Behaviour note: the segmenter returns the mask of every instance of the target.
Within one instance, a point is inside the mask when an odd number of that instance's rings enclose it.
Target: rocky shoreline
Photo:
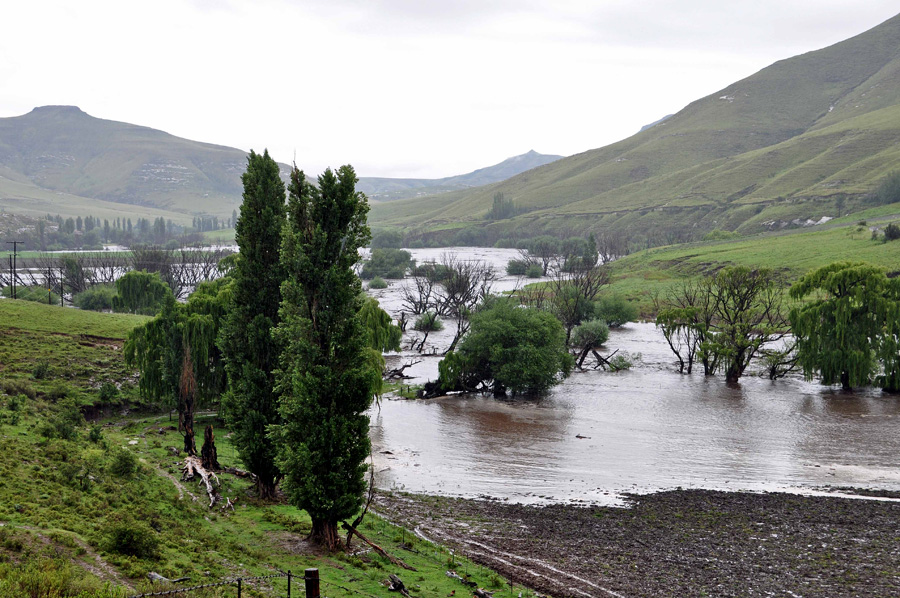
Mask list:
[[[528,506],[489,500],[473,500],[395,493],[377,497],[377,512],[427,538],[449,545],[462,554],[503,574],[506,578],[557,598],[595,596],[617,598],[711,596],[873,597],[900,596],[900,506],[895,493],[866,491],[867,496],[887,499],[695,490],[676,490],[654,494],[628,497],[630,507]]]

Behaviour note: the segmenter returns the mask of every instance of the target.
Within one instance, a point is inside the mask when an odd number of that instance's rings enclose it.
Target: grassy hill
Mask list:
[[[95,213],[94,202],[99,201],[98,207],[112,209],[111,203],[143,207],[130,209],[132,214],[147,207],[182,215],[176,220],[185,221],[184,215],[200,213],[227,216],[239,205],[241,192],[240,175],[246,167],[246,154],[241,150],[186,140],[150,128],[95,118],[72,106],[44,106],[22,116],[0,119],[0,198],[19,201],[6,208],[22,210],[30,199],[46,199],[50,193],[77,203]]]
[[[452,568],[469,577],[480,587],[497,589],[506,585],[500,576],[369,513],[360,529],[367,537],[418,570],[401,569],[355,540],[351,553],[327,555],[303,540],[312,527],[308,515],[280,500],[259,503],[252,495],[250,480],[222,472],[220,493],[234,501],[234,508],[210,507],[202,486],[180,479],[179,459],[170,448],[184,446],[167,406],[148,405],[137,395],[135,373],[122,362],[122,345],[128,331],[146,321],[146,317],[92,312],[5,299],[0,301],[0,598],[35,597],[122,598],[139,592],[162,591],[244,577],[243,596],[260,598],[287,595],[283,577],[249,582],[246,577],[267,576],[290,570],[294,573],[292,595],[301,595],[304,568],[319,568],[324,596],[385,595],[388,574],[399,574],[414,596],[446,596],[469,589],[444,573]],[[241,467],[227,432],[214,411],[198,413],[197,429],[211,423],[215,428],[218,459],[223,466]],[[209,598],[236,595],[235,583],[184,595]],[[148,580],[151,570],[168,578],[189,578],[177,586]]]
[[[44,106],[18,117],[0,118],[0,208],[8,212],[32,216],[59,213],[65,217],[90,215],[112,220],[118,217],[155,219],[159,217],[179,223],[189,223],[195,214],[228,217],[241,204],[242,185],[240,177],[246,167],[247,154],[242,150],[183,139],[155,129],[92,117],[75,106]],[[361,178],[358,188],[377,201],[473,187],[499,181],[534,167],[561,158],[532,151],[473,172],[441,179],[423,179]],[[282,163],[282,174],[286,180],[290,167]]]
[[[473,227],[486,243],[507,236],[530,236],[535,234],[623,230],[659,243],[694,239],[716,227],[749,232],[783,227],[798,219],[802,221],[836,215],[838,202],[851,210],[862,206],[864,196],[889,172],[900,167],[900,27],[900,15],[860,35],[827,48],[778,62],[755,74],[691,104],[673,116],[623,141],[533,169],[503,182],[472,190],[373,206],[369,220],[376,226],[402,228],[413,236],[449,241],[448,228]],[[523,213],[505,221],[488,222],[484,219],[498,190],[514,200]]]
[[[888,223],[900,221],[900,204],[890,204],[838,219],[814,230],[789,230],[759,234],[730,240],[699,242],[652,248],[629,255],[610,264],[611,280],[609,292],[620,294],[638,303],[644,317],[653,317],[653,296],[663,296],[667,290],[686,279],[713,273],[726,266],[746,266],[752,268],[768,268],[781,273],[787,286],[809,271],[839,260],[867,262],[900,274],[900,242],[883,242],[883,229]]]

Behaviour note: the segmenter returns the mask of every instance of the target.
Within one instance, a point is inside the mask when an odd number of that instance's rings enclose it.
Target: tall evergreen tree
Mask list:
[[[371,235],[365,221],[368,207],[365,196],[355,190],[356,176],[351,166],[343,166],[335,173],[328,169],[318,180],[318,189],[307,183],[302,172],[294,168],[289,189],[288,216],[281,257],[287,274],[283,287],[282,320],[275,335],[282,347],[280,382],[282,422],[273,432],[278,444],[278,462],[285,475],[285,488],[292,504],[307,511],[312,519],[312,539],[333,550],[339,547],[337,523],[354,515],[361,505],[365,486],[365,459],[370,449],[366,412],[380,383],[380,369],[374,365],[367,344],[369,339],[359,314],[362,302],[360,281],[352,269],[359,259],[358,249],[367,243]]]
[[[236,241],[239,247],[239,255],[233,273],[234,282],[231,307],[220,338],[220,345],[225,356],[228,390],[223,399],[226,419],[232,431],[232,439],[245,466],[257,476],[257,492],[262,499],[272,497],[280,476],[275,460],[275,449],[266,429],[279,421],[274,372],[278,359],[278,351],[272,342],[271,331],[279,322],[280,289],[284,276],[279,256],[285,213],[285,187],[279,175],[279,167],[266,151],[261,155],[251,151],[246,172],[242,176],[244,188],[243,201],[236,224]]]

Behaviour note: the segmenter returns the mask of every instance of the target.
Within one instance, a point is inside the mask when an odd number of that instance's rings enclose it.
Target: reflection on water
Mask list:
[[[485,495],[527,502],[542,500],[608,502],[615,493],[685,487],[762,490],[808,488],[818,486],[867,486],[900,490],[898,415],[900,399],[873,391],[846,393],[795,378],[775,381],[747,375],[737,387],[727,387],[721,378],[676,374],[667,345],[652,324],[635,324],[611,334],[607,352],[618,349],[643,355],[632,371],[615,374],[600,372],[577,373],[540,399],[498,400],[482,396],[453,397],[428,401],[386,401],[372,411],[372,435],[380,486],[467,496]],[[428,358],[411,370],[419,381],[436,377],[437,358]]]

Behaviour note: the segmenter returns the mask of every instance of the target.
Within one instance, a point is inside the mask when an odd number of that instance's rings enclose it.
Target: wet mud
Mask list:
[[[377,499],[379,513],[500,572],[508,579],[554,597],[643,597],[732,596],[875,597],[900,595],[900,506],[895,493],[885,493],[885,500],[769,493],[726,492],[705,490],[676,490],[648,495],[627,497],[629,508],[559,505],[539,506],[399,493],[384,494]],[[869,497],[879,493],[868,489]]]

